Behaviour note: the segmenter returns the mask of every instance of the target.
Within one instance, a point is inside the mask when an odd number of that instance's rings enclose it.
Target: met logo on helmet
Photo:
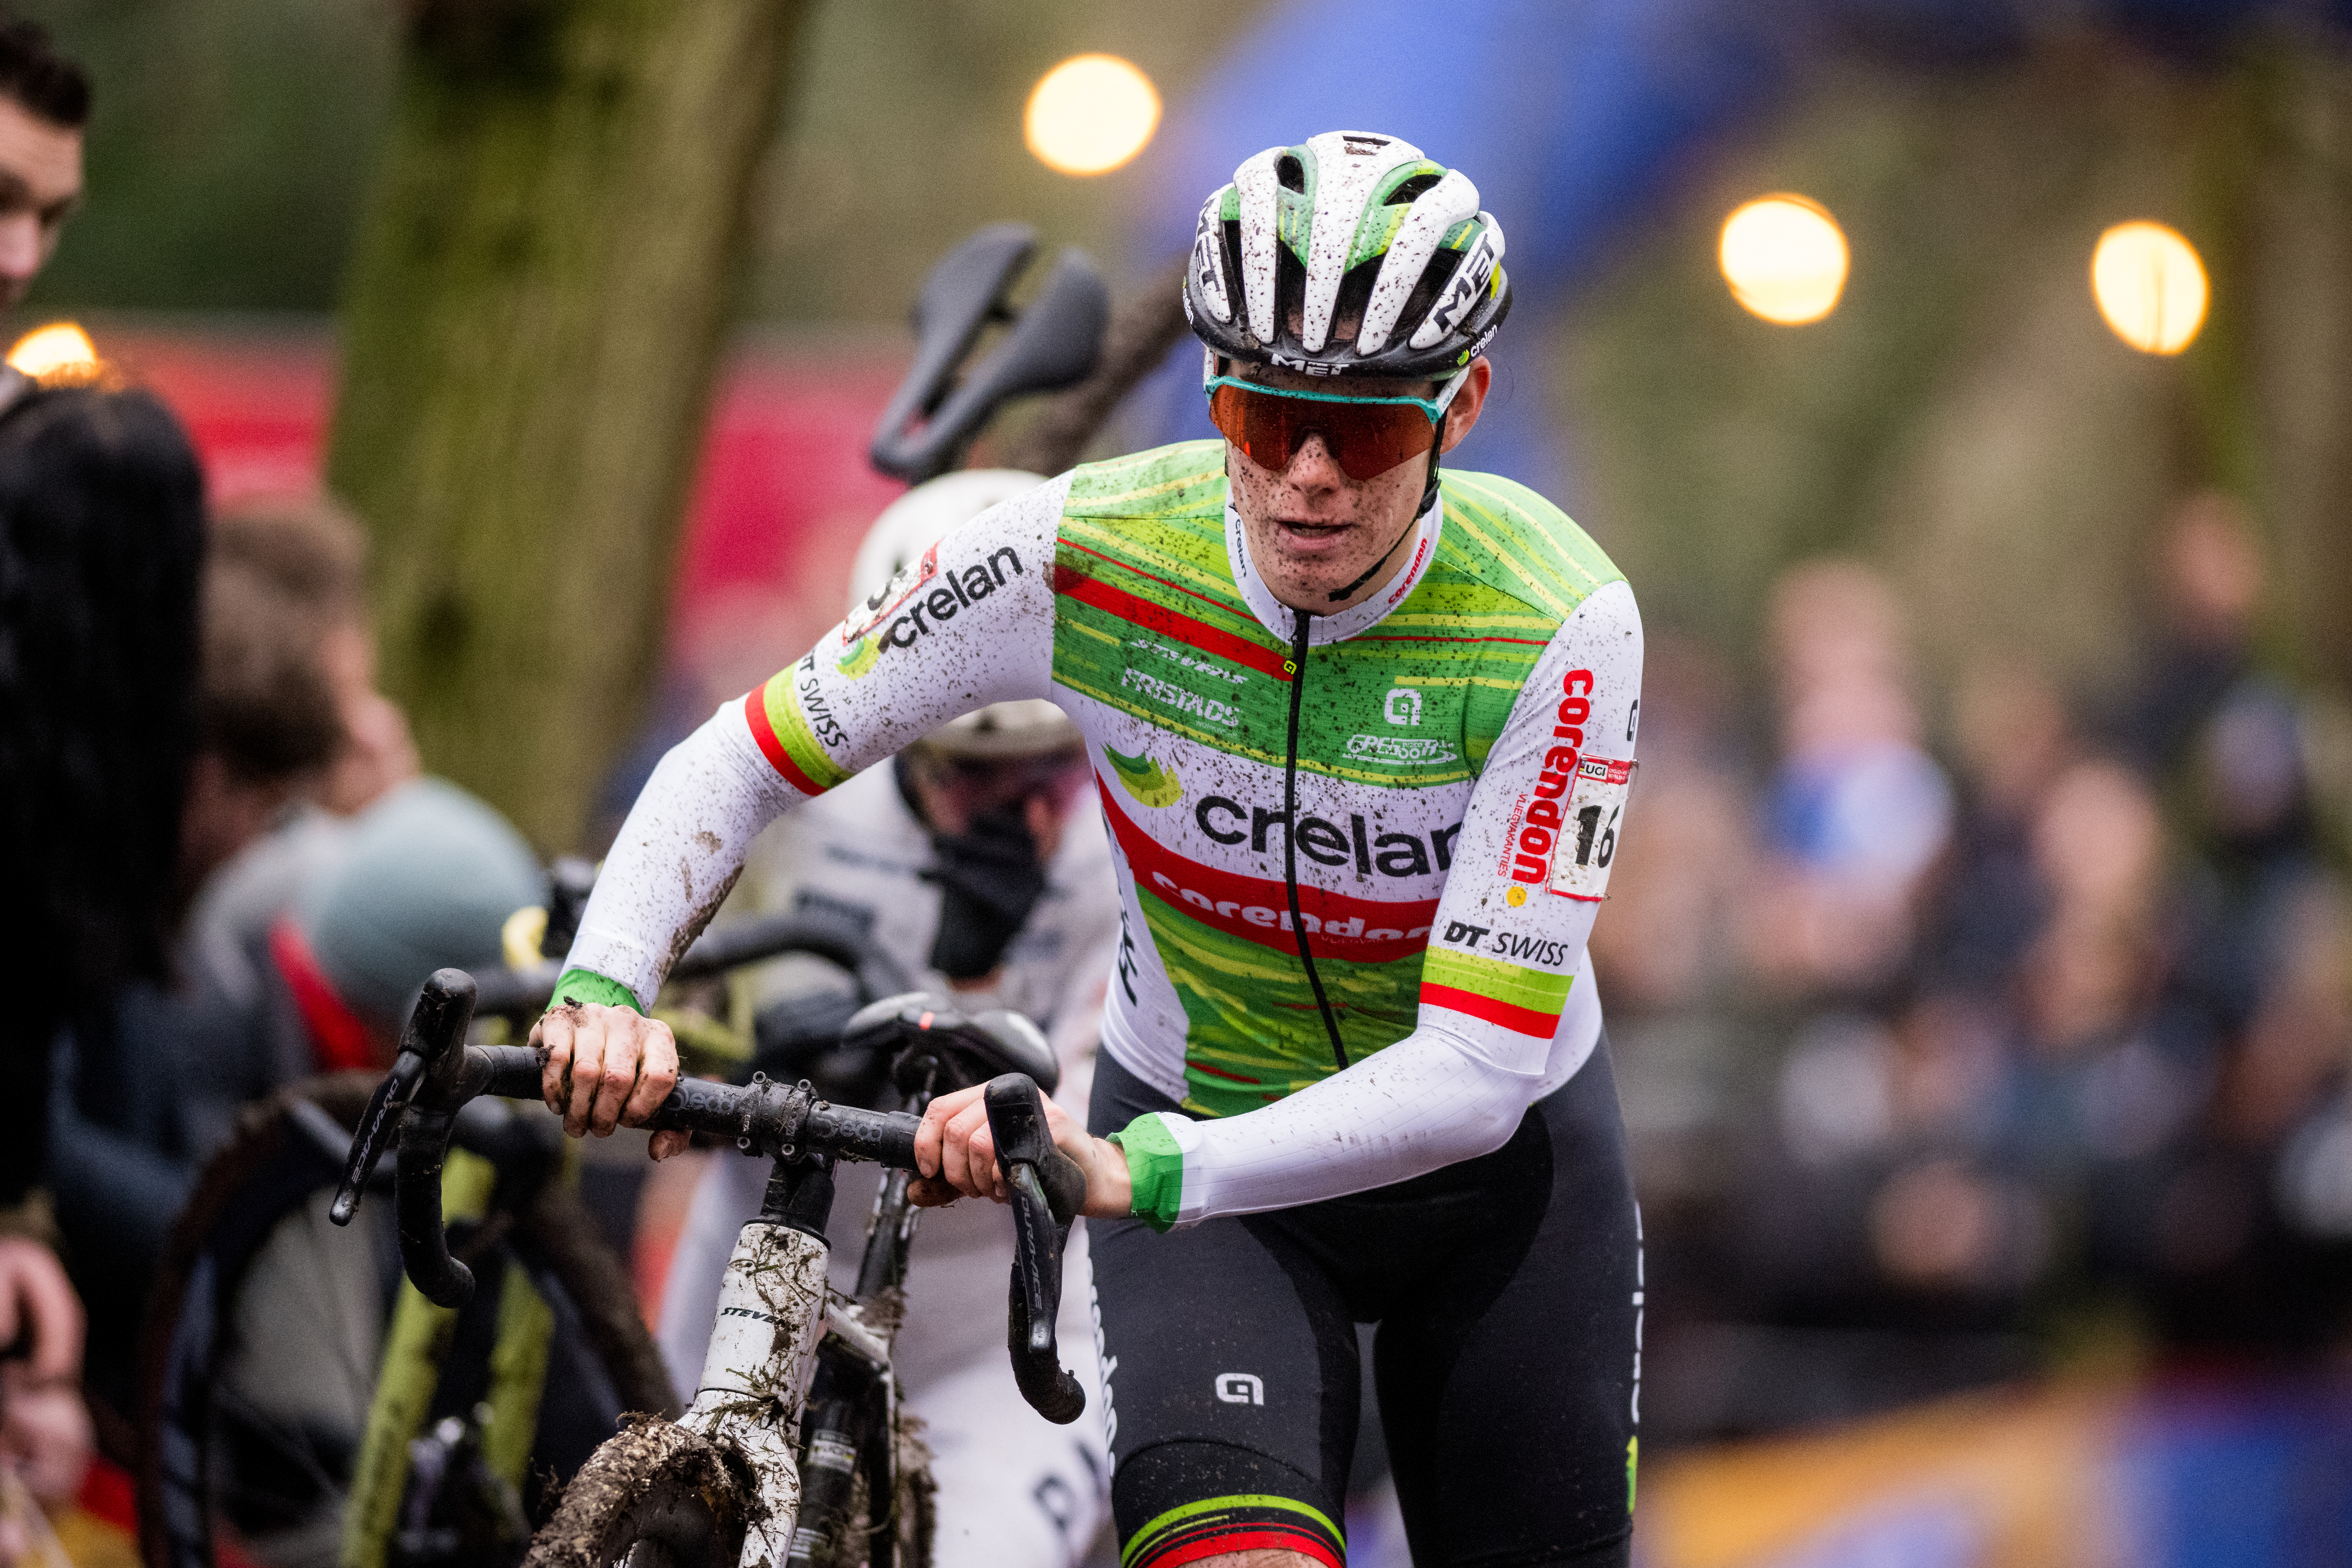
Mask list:
[[[1428,319],[1428,325],[1438,335],[1452,332],[1478,297],[1489,287],[1498,258],[1491,232],[1481,232],[1468,255],[1456,269],[1454,276]]]

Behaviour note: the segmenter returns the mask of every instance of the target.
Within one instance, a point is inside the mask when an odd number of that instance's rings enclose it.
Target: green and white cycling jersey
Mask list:
[[[1052,698],[1084,731],[1118,861],[1125,927],[1102,1047],[1191,1114],[1141,1117],[1122,1134],[1140,1215],[1161,1226],[1316,1201],[1397,1181],[1500,1147],[1530,1105],[1574,1074],[1596,1042],[1601,1017],[1584,947],[1622,825],[1637,721],[1643,637],[1631,588],[1583,531],[1529,489],[1495,477],[1447,471],[1400,574],[1371,601],[1299,626],[1255,573],[1227,496],[1223,444],[1209,440],[1082,468],[986,512],[947,536],[798,662],[712,719],[662,762],[623,828],[583,919],[559,997],[639,1004],[725,894],[764,824],[967,710],[1008,698]],[[1296,903],[1330,1014],[1328,1026],[1299,953],[1286,867],[1286,773],[1296,763]]]

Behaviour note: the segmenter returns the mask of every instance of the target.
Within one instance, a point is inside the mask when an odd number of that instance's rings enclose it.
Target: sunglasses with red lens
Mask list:
[[[1405,396],[1361,397],[1269,386],[1228,375],[1214,375],[1204,382],[1212,420],[1225,438],[1260,467],[1285,471],[1310,436],[1320,436],[1340,468],[1350,479],[1362,483],[1434,447],[1446,407],[1465,378],[1457,377],[1434,400]]]

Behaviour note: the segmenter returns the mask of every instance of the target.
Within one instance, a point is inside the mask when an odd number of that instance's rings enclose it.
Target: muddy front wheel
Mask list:
[[[747,1488],[715,1444],[664,1419],[638,1416],[601,1447],[568,1485],[557,1511],[534,1539],[524,1568],[732,1568],[740,1558],[745,1530]]]

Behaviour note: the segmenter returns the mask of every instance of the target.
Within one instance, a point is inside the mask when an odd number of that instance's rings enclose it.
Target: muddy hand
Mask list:
[[[546,1048],[541,1089],[547,1103],[563,1118],[565,1131],[572,1136],[609,1136],[617,1125],[639,1125],[656,1110],[677,1081],[678,1061],[675,1040],[667,1026],[627,1008],[591,1003],[571,1003],[551,1009],[533,1026],[531,1044]],[[686,1148],[688,1135],[678,1131],[655,1133],[650,1152],[658,1160]]]

